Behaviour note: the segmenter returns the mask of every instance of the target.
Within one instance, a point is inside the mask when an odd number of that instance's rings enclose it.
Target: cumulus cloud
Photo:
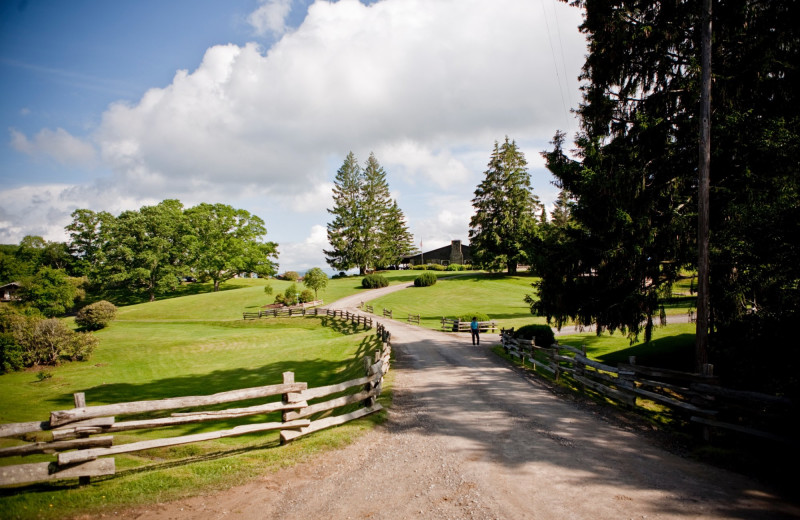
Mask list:
[[[253,27],[257,34],[262,35],[269,33],[280,35],[287,31],[287,27],[286,20],[291,10],[291,6],[292,0],[262,0],[261,5],[252,13],[248,17],[248,23]]]
[[[155,204],[159,200],[151,199],[141,199],[122,192],[111,186],[100,182],[93,185],[47,184],[32,186],[23,186],[6,190],[0,190],[0,243],[17,243],[25,235],[41,236],[47,240],[63,242],[68,238],[64,227],[71,222],[71,213],[78,208],[90,208],[96,211],[107,211],[115,215],[127,210],[139,209],[141,206]]]
[[[123,180],[146,195],[178,187],[191,177],[194,182],[216,184],[226,189],[245,187],[271,193],[293,193],[320,181],[325,158],[358,147],[381,151],[384,162],[398,162],[412,175],[443,183],[464,178],[465,168],[457,153],[504,136],[541,132],[549,136],[563,121],[557,82],[545,72],[552,69],[540,12],[528,2],[501,0],[491,2],[458,0],[434,2],[419,0],[387,0],[367,7],[355,0],[343,0],[337,3],[315,2],[302,25],[265,52],[256,44],[210,47],[196,71],[179,71],[167,87],[150,89],[137,104],[116,103],[108,109],[95,136],[103,157]]]
[[[74,137],[62,129],[44,130],[30,138],[12,129],[11,143],[17,150],[30,155],[45,155],[74,164],[97,158],[110,173],[101,189],[140,201],[157,201],[169,197],[178,198],[188,205],[207,200],[227,202],[260,198],[271,207],[289,208],[292,213],[316,208],[323,224],[330,201],[330,180],[349,149],[363,159],[373,150],[383,166],[405,184],[392,182],[392,189],[424,199],[428,189],[454,196],[452,201],[440,200],[418,210],[399,204],[425,240],[463,239],[471,212],[470,195],[463,189],[483,171],[493,142],[506,136],[546,143],[557,129],[565,130],[564,93],[554,70],[577,78],[585,49],[584,39],[577,32],[581,11],[557,3],[558,17],[563,41],[555,42],[549,37],[541,4],[524,0],[383,0],[367,6],[356,0],[315,1],[300,26],[288,32],[285,23],[292,4],[287,0],[264,0],[248,19],[256,31],[281,36],[269,49],[256,44],[210,46],[196,70],[179,70],[168,85],[149,89],[138,101],[113,103],[103,114],[99,124],[86,139]],[[319,245],[318,227],[304,242],[282,244],[282,258],[301,258],[294,252]],[[553,56],[565,56],[565,62],[554,66]],[[449,191],[453,185],[461,186],[459,194]]]
[[[308,236],[303,240],[299,242],[288,242],[280,244],[279,249],[279,257],[280,271],[293,270],[304,271],[314,267],[327,268],[324,255],[323,250],[330,247],[327,238],[327,230],[325,226],[319,225],[314,225],[310,230]]]
[[[14,128],[10,129],[12,147],[18,151],[31,156],[46,156],[56,160],[59,164],[71,166],[91,166],[95,163],[96,151],[91,144],[73,136],[61,127],[54,130],[44,129],[39,132],[31,139]]]

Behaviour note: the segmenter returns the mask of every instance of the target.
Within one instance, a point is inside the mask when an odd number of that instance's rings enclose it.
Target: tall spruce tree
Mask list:
[[[337,173],[334,184],[334,208],[327,210],[335,217],[328,225],[328,239],[332,249],[324,251],[329,265],[338,270],[358,269],[362,275],[368,270],[396,264],[400,258],[413,250],[413,239],[410,234],[403,213],[391,198],[385,170],[371,153],[362,170],[354,155],[351,151]]]
[[[695,264],[696,197],[699,120],[698,116],[702,14],[700,2],[644,2],[624,0],[613,4],[581,1],[572,2],[587,11],[581,29],[589,38],[589,51],[582,76],[586,83],[579,113],[582,130],[575,142],[580,161],[571,161],[563,151],[563,134],[556,136],[554,149],[544,155],[560,186],[576,196],[575,217],[580,226],[568,251],[542,280],[539,310],[560,320],[572,317],[583,323],[596,321],[601,329],[623,328],[635,335],[644,328],[646,340],[652,331],[652,317],[658,310],[657,292],[668,289],[680,266]],[[794,322],[800,313],[800,193],[797,154],[800,144],[800,45],[797,2],[761,1],[714,3],[714,23],[711,150],[711,258],[712,362],[733,371],[734,345],[783,344],[792,336],[785,324]],[[784,352],[782,367],[797,367],[797,353]]]
[[[475,212],[470,221],[469,239],[474,262],[487,269],[498,270],[505,267],[508,274],[515,274],[518,264],[528,263],[527,244],[537,225],[536,214],[541,205],[538,198],[533,194],[524,154],[519,150],[515,142],[506,137],[502,146],[496,142],[483,180],[475,190],[475,197],[472,202]]]
[[[385,171],[371,152],[364,167],[361,188],[361,204],[363,219],[363,248],[365,253],[363,261],[360,265],[362,274],[366,270],[381,266],[385,259],[384,254],[387,249],[386,239],[384,231],[389,224],[390,214],[392,203]]]
[[[334,183],[333,194],[334,208],[327,211],[333,215],[333,220],[327,224],[327,235],[331,250],[324,250],[327,262],[332,268],[342,271],[346,271],[354,267],[363,265],[363,256],[362,236],[364,225],[360,199],[361,195],[362,171],[353,152],[349,152],[342,165],[337,171]]]
[[[404,256],[412,254],[415,250],[414,239],[408,228],[405,215],[399,207],[396,200],[394,200],[388,212],[381,234],[381,242],[382,246],[381,253],[381,260],[378,265],[383,267],[396,266]]]

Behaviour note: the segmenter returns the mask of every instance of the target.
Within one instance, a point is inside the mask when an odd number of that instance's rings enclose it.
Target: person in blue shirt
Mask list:
[[[472,345],[480,345],[479,330],[479,325],[476,317],[473,317],[470,325],[472,340]]]

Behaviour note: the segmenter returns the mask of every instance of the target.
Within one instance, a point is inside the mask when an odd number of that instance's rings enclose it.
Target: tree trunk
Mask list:
[[[517,270],[517,263],[514,261],[508,261],[507,264],[507,274],[510,275],[515,275]]]

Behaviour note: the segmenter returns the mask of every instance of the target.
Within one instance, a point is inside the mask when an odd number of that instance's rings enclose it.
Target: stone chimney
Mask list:
[[[463,257],[461,247],[461,240],[451,240],[450,264],[464,264]]]

